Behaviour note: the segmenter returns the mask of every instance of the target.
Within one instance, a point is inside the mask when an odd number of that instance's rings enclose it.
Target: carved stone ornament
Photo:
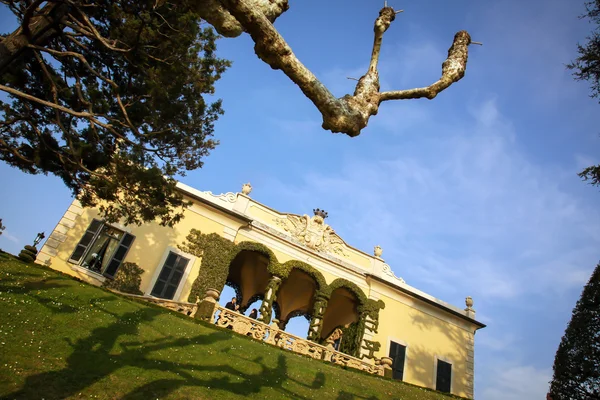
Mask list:
[[[471,311],[474,303],[473,304],[473,300],[471,296],[469,296],[465,298],[465,303],[467,307],[465,310],[466,311]]]
[[[302,244],[309,248],[318,252],[328,253],[332,253],[339,256],[350,257],[345,250],[345,242],[335,232],[331,227],[324,222],[324,216],[322,212],[317,213],[315,210],[315,214],[312,218],[305,214],[302,216],[289,214],[284,217],[274,219],[275,223],[289,233]]]
[[[242,193],[245,195],[249,195],[251,193],[252,189],[252,187],[250,183],[244,183],[242,187]]]
[[[205,193],[218,199],[219,200],[226,202],[233,203],[236,201],[237,195],[234,193],[230,192],[222,194],[217,195],[212,193],[211,191],[210,191],[205,192]]]
[[[382,270],[383,273],[391,278],[395,279],[401,282],[401,283],[405,283],[404,279],[401,278],[396,276],[388,264],[384,264]]]
[[[383,251],[381,247],[381,246],[378,245],[374,247],[374,256],[379,258],[380,257],[381,257]]]

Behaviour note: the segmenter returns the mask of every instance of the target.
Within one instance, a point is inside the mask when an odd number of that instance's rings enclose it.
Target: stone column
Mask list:
[[[274,276],[269,280],[266,288],[264,298],[259,310],[261,314],[258,320],[268,325],[271,319],[272,307],[273,303],[276,299],[278,289],[282,282],[280,277]]]
[[[318,293],[315,301],[312,314],[312,318],[310,322],[308,334],[307,339],[314,342],[318,342],[319,340],[323,325],[323,316],[327,307],[328,301],[328,297],[320,293]]]
[[[197,297],[196,304],[196,309],[195,318],[201,319],[205,321],[209,321],[210,323],[214,323],[214,319],[215,309],[217,305],[217,299],[219,298],[220,292],[216,289],[209,288],[206,292],[204,299],[201,300]]]

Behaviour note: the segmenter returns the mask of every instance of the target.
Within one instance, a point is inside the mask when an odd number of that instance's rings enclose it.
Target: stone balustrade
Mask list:
[[[158,305],[189,316],[194,317],[197,310],[198,306],[197,304],[184,302],[180,302],[158,298],[153,297],[144,295],[136,295],[117,291],[112,289],[107,289],[111,291],[127,297],[134,298],[140,300]]]
[[[278,347],[316,359],[351,368],[357,369],[371,374],[384,376],[387,369],[391,372],[391,359],[384,357],[374,362],[372,360],[366,361],[348,355],[335,350],[332,345],[325,346],[315,343],[281,330],[275,321],[268,325],[239,313],[225,308],[213,302],[215,310],[211,313],[210,322],[222,328],[228,328],[239,334],[245,335]],[[110,290],[118,294],[158,305],[189,316],[194,317],[198,309],[198,304],[161,299],[149,296],[136,295]]]
[[[362,360],[337,351],[331,346],[323,346],[291,334],[280,329],[275,321],[269,325],[248,317],[235,311],[231,311],[216,304],[210,322],[220,327],[232,329],[234,332],[254,338],[284,349],[308,356],[314,359],[326,361],[339,365],[364,371],[372,374],[384,376],[384,370],[388,367],[387,363],[375,362],[375,363]]]

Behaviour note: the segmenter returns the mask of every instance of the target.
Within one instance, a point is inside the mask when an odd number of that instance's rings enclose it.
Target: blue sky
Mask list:
[[[384,37],[380,71],[383,90],[424,86],[436,80],[455,32],[465,28],[483,47],[471,46],[466,77],[433,100],[386,102],[357,139],[322,131],[317,110],[288,78],[259,61],[247,36],[219,41],[220,55],[235,62],[219,83],[216,96],[223,98],[226,113],[217,124],[216,135],[222,144],[208,157],[204,168],[185,177],[182,182],[200,189],[218,192],[238,191],[247,180],[254,186],[253,198],[283,212],[304,214],[319,206],[329,212],[328,223],[349,243],[368,252],[377,244],[384,248],[383,258],[407,283],[460,307],[467,295],[473,296],[478,318],[489,326],[476,334],[476,398],[488,400],[545,398],[554,355],[576,301],[600,256],[599,190],[581,182],[575,173],[600,159],[600,105],[590,97],[587,83],[574,82],[564,65],[575,57],[576,42],[582,42],[593,26],[577,18],[583,11],[583,0],[452,2],[432,0],[389,4],[404,9]],[[353,91],[353,82],[345,77],[361,77],[367,67],[371,50],[373,22],[384,1],[290,0],[291,8],[275,24],[301,60],[338,96]],[[0,215],[7,227],[0,237],[0,248],[15,253],[32,240],[38,231],[51,231],[70,202],[70,194],[56,177],[29,176],[0,163],[1,188]],[[9,18],[2,8],[2,27]]]

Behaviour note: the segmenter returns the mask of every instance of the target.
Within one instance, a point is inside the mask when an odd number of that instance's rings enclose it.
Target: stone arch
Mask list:
[[[286,277],[295,269],[301,270],[314,279],[317,285],[317,291],[324,291],[328,292],[328,286],[324,277],[321,272],[309,264],[298,260],[289,260],[282,265],[287,272]]]
[[[276,302],[278,306],[277,319],[279,319],[281,329],[283,329],[291,318],[302,315],[310,322],[312,318],[315,302],[319,294],[328,289],[325,279],[321,273],[313,267],[308,264],[298,260],[291,260],[286,262],[282,265],[282,269],[285,273],[285,277],[278,289]]]
[[[237,302],[240,307],[240,311],[244,312],[251,303],[263,295],[267,285],[272,276],[268,269],[269,260],[263,252],[259,252],[252,250],[242,249],[235,254],[227,269],[228,271],[225,284],[233,288],[236,293]]]
[[[363,291],[359,286],[352,282],[346,279],[342,278],[336,278],[329,286],[329,290],[331,295],[334,290],[341,288],[345,288],[354,294],[357,298],[361,307],[367,303],[367,297]]]
[[[337,328],[341,328],[344,332],[344,337],[342,339],[342,345],[346,341],[346,347],[350,351],[344,351],[351,355],[356,355],[360,348],[357,349],[356,343],[360,344],[362,337],[362,332],[357,338],[357,332],[364,328],[362,314],[364,306],[367,304],[367,298],[363,291],[355,284],[343,278],[338,278],[329,285],[330,292],[330,296],[327,307],[323,316],[322,328],[320,334],[319,340],[322,341],[328,338]]]
[[[234,245],[230,257],[230,263],[241,251],[247,251],[259,253],[266,257],[268,261],[267,269],[271,274],[279,276],[280,272],[280,265],[274,253],[266,246],[260,243],[248,241],[244,241]]]

